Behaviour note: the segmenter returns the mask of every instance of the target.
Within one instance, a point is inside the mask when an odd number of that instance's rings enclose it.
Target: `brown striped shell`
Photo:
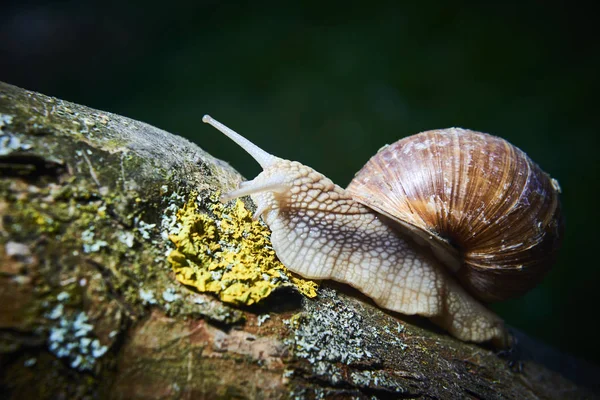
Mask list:
[[[383,148],[359,171],[347,189],[357,201],[397,221],[419,241],[428,243],[471,293],[482,301],[493,301],[507,299],[522,294],[537,284],[542,278],[554,259],[560,242],[562,230],[558,183],[542,170],[522,151],[501,138],[469,130],[453,128],[429,131],[405,138]]]

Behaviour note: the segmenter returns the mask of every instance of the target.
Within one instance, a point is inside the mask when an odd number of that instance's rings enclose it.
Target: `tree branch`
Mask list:
[[[230,263],[226,272],[210,272],[203,281],[198,278],[202,271],[185,269],[192,263],[203,266],[194,238],[201,236],[206,218],[212,218],[218,232],[226,221],[244,221],[245,230],[264,229],[247,218],[245,209],[254,207],[250,202],[217,210],[215,192],[232,190],[243,178],[232,168],[186,140],[143,123],[0,83],[0,369],[0,388],[7,398],[220,398],[486,398],[590,398],[598,394],[598,369],[548,348],[519,333],[514,356],[523,364],[520,373],[489,349],[455,340],[423,320],[384,312],[351,288],[331,283],[322,283],[314,300],[300,295],[295,286],[309,285],[275,266],[266,272],[268,284],[234,277],[226,282],[223,274],[236,270]],[[231,245],[222,235],[220,251]],[[199,292],[207,286],[218,296]]]

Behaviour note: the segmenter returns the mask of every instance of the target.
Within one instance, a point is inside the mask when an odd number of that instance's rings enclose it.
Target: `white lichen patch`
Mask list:
[[[181,295],[177,293],[175,289],[173,288],[168,288],[163,291],[162,296],[163,300],[168,303],[175,301],[181,298]]]
[[[3,129],[4,127],[12,124],[14,117],[13,115],[8,114],[0,113],[0,129]]]
[[[108,351],[108,347],[100,343],[93,331],[94,327],[90,322],[87,315],[83,311],[75,312],[66,312],[63,302],[67,302],[70,296],[65,292],[62,292],[57,296],[58,304],[44,316],[55,323],[49,329],[47,342],[48,348],[53,354],[59,358],[67,359],[71,368],[81,371],[91,370],[98,360]]]
[[[151,290],[148,290],[141,288],[139,290],[139,295],[144,305],[151,304],[157,304],[157,300],[155,299],[154,294]]]
[[[408,391],[403,387],[403,383],[401,379],[388,372],[379,370],[373,371],[366,370],[364,371],[353,371],[350,375],[350,382],[358,387],[373,388],[399,394],[405,393]]]
[[[289,324],[294,331],[294,336],[290,343],[293,347],[295,356],[308,360],[314,367],[314,372],[319,375],[328,375],[330,380],[335,380],[339,370],[335,365],[340,364],[350,365],[360,362],[375,361],[380,358],[376,353],[377,344],[381,342],[384,338],[390,350],[403,350],[407,347],[402,341],[399,336],[403,329],[402,325],[398,323],[392,327],[385,326],[378,328],[368,321],[364,320],[360,313],[337,298],[333,291],[326,290],[321,293],[325,300],[314,306],[309,302],[307,312],[291,319]]]
[[[132,232],[128,231],[123,231],[118,233],[118,240],[122,243],[126,245],[127,247],[132,248],[134,243],[134,235]]]
[[[29,144],[23,143],[20,138],[12,134],[0,131],[0,155],[7,155],[15,151],[25,151],[31,149],[33,145]]]
[[[268,314],[262,314],[257,317],[257,325],[260,326],[267,320],[270,319],[270,315]]]
[[[148,240],[150,239],[152,231],[153,231],[156,226],[156,224],[151,224],[147,223],[142,220],[136,218],[134,222],[137,227],[138,232],[139,232],[143,239]]]
[[[161,219],[161,236],[169,248],[168,253],[175,247],[172,242],[168,240],[170,235],[178,235],[183,226],[177,216],[178,211],[185,203],[185,197],[174,192],[165,198],[167,205],[164,209]],[[167,193],[168,188],[165,184],[160,190]]]
[[[54,320],[59,318],[63,315],[64,309],[64,308],[63,304],[58,304],[49,312],[44,315],[46,318]]]
[[[86,230],[81,233],[81,238],[83,245],[83,251],[87,254],[97,252],[102,248],[108,246],[108,242],[101,240],[95,240],[95,236],[94,227],[92,226]]]
[[[57,300],[61,302],[63,302],[69,300],[70,297],[69,293],[65,292],[62,292],[57,295]]]
[[[26,367],[30,367],[34,366],[37,362],[37,359],[35,358],[30,358],[26,360],[25,359],[24,366]]]
[[[365,347],[365,343],[363,339],[365,332],[361,326],[361,316],[348,310],[341,311],[335,308],[321,308],[318,313],[314,313],[307,318],[302,318],[295,332],[294,342],[296,355],[303,358],[314,364],[324,361],[331,362],[338,362],[349,364],[360,360],[367,355],[368,351]]]

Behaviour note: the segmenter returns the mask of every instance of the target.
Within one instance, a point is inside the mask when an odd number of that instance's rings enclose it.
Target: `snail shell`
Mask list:
[[[466,289],[474,296],[485,301],[503,300],[521,295],[539,282],[555,258],[560,243],[562,227],[559,198],[560,189],[557,182],[544,172],[522,151],[499,137],[463,129],[453,128],[425,132],[402,139],[380,150],[356,175],[347,189],[358,202],[391,218],[429,243],[441,259],[450,267]]]

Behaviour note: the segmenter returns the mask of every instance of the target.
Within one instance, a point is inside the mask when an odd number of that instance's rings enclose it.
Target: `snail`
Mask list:
[[[427,131],[407,137],[380,149],[355,176],[345,190],[308,166],[271,155],[206,114],[202,121],[218,129],[239,145],[259,163],[263,170],[255,179],[241,183],[237,189],[221,196],[223,203],[249,194],[257,206],[254,218],[262,217],[272,232],[272,245],[279,259],[290,270],[308,279],[329,279],[351,285],[369,297],[380,307],[407,315],[425,316],[461,340],[476,342],[492,341],[501,346],[507,346],[509,338],[502,319],[482,303],[517,297],[538,284],[554,260],[561,240],[562,224],[558,182],[540,169],[523,151],[496,136],[459,128]]]

